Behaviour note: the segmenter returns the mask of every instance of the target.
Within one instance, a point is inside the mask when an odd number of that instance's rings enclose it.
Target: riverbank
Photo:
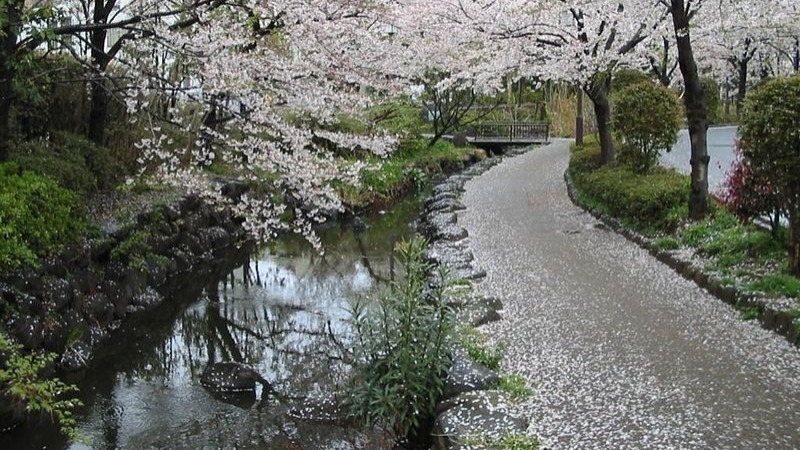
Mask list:
[[[500,370],[505,344],[490,345],[476,328],[502,319],[503,297],[478,294],[478,287],[487,274],[475,260],[470,245],[469,233],[458,220],[459,212],[465,208],[460,199],[468,183],[509,158],[536,150],[529,148],[511,149],[501,157],[497,157],[478,163],[461,173],[451,176],[435,187],[420,218],[418,231],[430,241],[426,257],[436,268],[429,274],[429,283],[436,285],[441,284],[440,269],[444,267],[455,282],[455,287],[447,292],[449,304],[455,309],[458,332],[458,342],[451,351],[453,362],[446,376],[443,394],[436,407],[436,417],[432,431],[434,447],[438,449],[455,449],[471,446],[490,449],[512,448],[530,450],[539,449],[539,439],[528,434],[528,420],[513,413],[514,406],[534,395],[529,385],[517,375]]]
[[[6,331],[24,346],[26,352],[39,351],[57,354],[56,367],[60,373],[84,372],[91,364],[94,354],[119,338],[118,330],[139,322],[138,317],[152,317],[151,311],[160,310],[164,300],[175,296],[175,289],[184,289],[183,279],[195,279],[197,274],[223,272],[249,251],[240,249],[251,245],[239,221],[228,212],[215,210],[195,196],[187,196],[173,190],[137,190],[92,194],[87,200],[89,228],[95,230],[86,241],[50,256],[31,269],[18,271],[4,277],[0,287],[2,301],[0,307]],[[353,214],[390,208],[400,199],[424,189],[429,179],[443,173],[454,171],[485,157],[483,153],[470,149],[458,149],[446,143],[428,154],[407,154],[388,162],[388,173],[398,172],[402,175],[391,183],[380,184],[391,189],[377,189],[367,182],[369,193],[370,203],[348,204],[349,214],[338,217],[349,221]],[[221,182],[220,189],[233,195],[241,195],[244,185],[229,180],[230,188]],[[9,424],[19,422],[23,410],[0,411]],[[356,219],[351,226],[358,228],[365,224]],[[14,402],[23,408],[25,403]]]

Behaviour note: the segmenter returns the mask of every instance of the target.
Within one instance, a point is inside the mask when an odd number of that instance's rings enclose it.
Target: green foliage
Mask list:
[[[768,231],[749,225],[743,224],[731,213],[723,209],[719,209],[710,217],[704,221],[691,224],[679,233],[679,238],[683,244],[695,248],[703,254],[716,257],[718,266],[729,267],[740,264],[749,258],[757,257],[772,260],[780,260],[785,253],[785,242],[775,239]]]
[[[59,187],[54,181],[30,172],[21,171],[15,163],[0,164],[0,272],[34,265],[37,259],[64,246],[77,242],[84,232],[85,224],[76,195]]]
[[[675,93],[663,86],[650,82],[644,82],[625,87],[616,95],[614,127],[621,145],[619,151],[619,161],[641,173],[647,173],[656,165],[662,151],[669,151],[676,141],[678,132],[682,123],[680,102]]]
[[[533,391],[527,384],[524,378],[516,374],[504,374],[501,378],[498,388],[507,393],[514,399],[518,401],[526,399],[533,395]]]
[[[412,191],[420,192],[426,187],[428,175],[462,167],[461,157],[470,149],[460,149],[445,141],[438,141],[429,147],[427,140],[419,138],[403,140],[397,150],[390,158],[380,161],[373,161],[373,165],[361,171],[362,182],[360,186],[342,185],[337,187],[345,203],[356,210],[373,205],[385,205],[405,194]]]
[[[82,137],[63,132],[55,131],[46,138],[38,138],[18,144],[12,154],[12,158],[22,169],[31,171],[55,179],[62,187],[79,192],[88,192],[113,188],[119,179],[121,171],[120,165],[111,157],[109,150],[98,146]]]
[[[648,83],[652,83],[652,78],[647,74],[639,70],[633,69],[622,69],[614,73],[612,81],[612,87],[614,92],[618,92],[635,85],[646,82]]]
[[[396,249],[398,261],[406,275],[402,281],[393,282],[372,308],[362,303],[354,304],[352,313],[357,336],[354,352],[356,364],[354,378],[349,390],[348,401],[350,413],[372,427],[379,424],[387,428],[399,444],[410,445],[422,434],[425,421],[433,418],[435,406],[443,390],[445,374],[452,360],[447,349],[452,339],[454,316],[443,295],[447,284],[432,288],[426,284],[427,273],[433,267],[424,258],[426,243],[421,237],[416,238],[399,243]],[[441,271],[442,279],[447,280],[447,274]]]
[[[518,434],[509,434],[499,439],[480,436],[468,437],[459,442],[460,445],[466,447],[477,447],[488,450],[538,450],[541,445],[540,441],[535,437]]]
[[[672,238],[659,238],[653,243],[653,247],[658,250],[667,251],[672,250],[676,250],[680,247],[680,243],[676,240]]]
[[[718,124],[722,122],[723,110],[722,106],[720,86],[714,78],[708,77],[703,77],[701,80],[702,87],[706,97],[707,105],[707,117],[709,124]]]
[[[493,370],[498,370],[505,353],[505,343],[500,343],[493,346],[487,344],[486,339],[482,334],[473,328],[469,328],[465,327],[460,330],[460,343],[467,352],[470,358],[477,363]]]
[[[748,94],[740,118],[740,147],[743,157],[757,167],[762,168],[768,176],[768,182],[774,186],[779,197],[786,199],[786,205],[790,213],[790,229],[800,230],[800,169],[800,134],[797,130],[800,125],[800,75],[786,78],[777,78],[767,82]],[[800,232],[793,233],[789,262],[790,271],[796,276],[800,276]]]
[[[595,165],[586,162],[599,160],[599,146],[594,142],[588,142],[583,148],[574,148],[569,168],[575,186],[582,195],[601,205],[601,210],[644,232],[660,231],[673,229],[682,217],[677,211],[682,211],[688,202],[689,190],[689,177],[670,170],[657,168],[646,174],[638,173],[625,166],[604,166],[594,170]]]
[[[772,274],[758,280],[749,284],[747,288],[752,291],[760,292],[794,298],[800,298],[800,279],[790,275],[784,274]]]
[[[416,105],[409,99],[401,99],[396,101],[385,103],[374,107],[369,111],[369,116],[374,123],[381,129],[391,133],[412,138],[419,138],[422,133],[431,131],[430,125],[425,122],[421,114],[422,105]]]
[[[142,272],[146,271],[151,267],[167,268],[170,262],[169,258],[162,255],[154,254],[148,241],[151,237],[151,232],[147,229],[142,229],[131,233],[128,237],[112,249],[110,256],[113,261],[127,262],[128,267]]]
[[[73,439],[80,438],[72,411],[83,404],[79,400],[72,398],[66,398],[67,395],[77,391],[76,387],[65,383],[56,378],[46,379],[42,377],[41,373],[51,366],[57,355],[38,352],[26,355],[22,354],[22,346],[11,341],[5,331],[0,330],[0,355],[5,356],[0,365],[0,398],[11,401],[4,406],[14,409],[20,412],[25,411],[29,413],[42,413],[48,416],[58,423],[63,433]]]
[[[748,321],[755,320],[759,318],[761,313],[759,307],[748,307],[740,310],[740,316],[743,320]]]

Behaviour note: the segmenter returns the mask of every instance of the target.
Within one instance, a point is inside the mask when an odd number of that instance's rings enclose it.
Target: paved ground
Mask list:
[[[596,221],[569,202],[562,177],[568,160],[568,141],[558,142],[507,161],[468,183],[463,200],[468,209],[459,214],[459,222],[468,229],[477,263],[489,272],[479,289],[505,299],[504,320],[484,328],[491,338],[509,343],[504,369],[522,374],[535,388],[536,394],[519,409],[532,420],[530,430],[555,449],[800,449],[800,352],[780,337],[739,319],[734,310],[684,279],[618,234],[595,228]]]

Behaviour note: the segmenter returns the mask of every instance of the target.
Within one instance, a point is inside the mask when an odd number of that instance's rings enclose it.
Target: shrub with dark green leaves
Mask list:
[[[639,172],[646,173],[657,164],[662,151],[670,151],[676,140],[682,122],[680,101],[674,92],[658,84],[650,82],[642,82],[622,89],[616,96],[614,115],[614,127],[621,145],[619,151],[619,161]]]
[[[613,74],[612,83],[612,88],[614,92],[618,92],[631,86],[644,82],[652,82],[652,77],[640,70],[632,69],[621,69]]]
[[[89,192],[113,188],[121,176],[121,166],[110,154],[109,150],[94,144],[83,137],[64,132],[54,131],[46,138],[39,138],[18,144],[13,151],[12,158],[22,169],[52,178],[65,188],[80,192]]]
[[[15,163],[0,164],[0,272],[34,265],[37,259],[61,247],[75,242],[82,236],[85,225],[77,197],[72,193],[58,186],[53,180],[20,169]]]
[[[575,186],[583,197],[590,199],[595,205],[586,205],[598,208],[645,232],[668,230],[675,227],[684,215],[689,193],[689,177],[664,168],[657,168],[644,175],[624,166],[604,166],[599,168],[586,162],[598,160],[600,151],[597,142],[588,142],[586,146],[574,150],[570,165],[570,172]]]
[[[701,83],[706,97],[707,105],[707,117],[709,124],[717,124],[721,121],[722,111],[722,105],[720,87],[716,80],[710,77],[701,77]]]
[[[432,287],[427,285],[426,278],[431,266],[424,258],[425,240],[417,237],[397,245],[398,259],[406,275],[402,281],[393,282],[376,304],[370,307],[364,304],[354,305],[353,316],[357,335],[355,351],[356,373],[350,388],[348,402],[351,414],[369,425],[382,425],[391,433],[397,443],[408,448],[419,448],[420,442],[425,440],[425,423],[433,420],[436,404],[443,391],[445,374],[451,362],[449,349],[454,328],[453,314],[444,297],[444,286]],[[448,279],[445,272],[441,274],[444,280]]]
[[[777,78],[767,82],[757,89],[749,93],[740,116],[740,147],[743,157],[764,170],[779,196],[786,199],[785,205],[789,213],[790,244],[789,259],[789,271],[796,276],[800,276],[800,131],[800,75],[786,78]]]

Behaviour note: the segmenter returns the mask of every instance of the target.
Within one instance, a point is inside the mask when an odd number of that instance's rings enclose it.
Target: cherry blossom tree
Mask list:
[[[395,145],[395,137],[382,135],[360,135],[337,131],[336,126],[342,116],[363,117],[372,100],[366,92],[393,93],[406,86],[385,50],[393,47],[383,11],[377,3],[353,1],[288,0],[271,2],[247,1],[194,11],[196,22],[192,27],[176,27],[169,20],[151,23],[149,32],[132,41],[124,57],[129,75],[139,82],[126,98],[129,110],[148,122],[149,136],[140,143],[140,164],[161,181],[197,192],[216,205],[227,206],[245,219],[245,227],[255,238],[268,239],[281,230],[299,232],[318,245],[312,225],[325,220],[329,212],[342,207],[333,185],[337,182],[356,183],[360,165],[336,158],[335,148],[358,149],[385,156]],[[270,182],[271,195],[245,194],[235,200],[222,195],[217,182],[204,169],[218,161],[235,168],[239,177],[258,183]],[[183,76],[164,77],[160,55],[167,53],[174,67]],[[164,105],[164,99],[178,96],[178,103]],[[188,136],[192,139],[187,145],[175,145]]]

